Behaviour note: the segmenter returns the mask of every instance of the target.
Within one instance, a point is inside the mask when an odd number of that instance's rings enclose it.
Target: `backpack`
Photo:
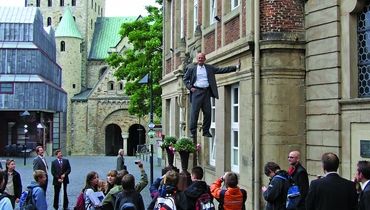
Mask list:
[[[76,204],[74,208],[74,210],[86,210],[85,203],[84,193],[85,192],[81,191],[77,198]]]
[[[115,203],[119,201],[118,210],[137,210],[137,208],[135,204],[134,205],[134,200],[137,200],[137,194],[125,195],[121,193],[123,192],[119,192],[114,196],[116,200]]]
[[[287,194],[286,205],[286,209],[289,210],[293,210],[297,208],[299,203],[301,199],[301,194],[298,186],[296,185],[291,177],[287,178],[284,177],[279,175],[276,175],[276,177],[282,179],[286,181],[289,181],[289,186]]]
[[[215,210],[215,206],[214,205],[212,196],[211,196],[208,192],[203,194],[196,200],[195,209],[196,210]]]
[[[221,189],[220,195],[218,208],[219,210],[223,210],[224,209],[223,204],[224,206],[224,199],[225,193],[227,190],[228,189],[223,189],[222,191]],[[245,210],[245,202],[247,199],[247,193],[244,189],[240,189],[241,192],[243,196],[243,204],[242,209]]]
[[[23,192],[22,192],[19,203],[20,210],[36,210],[36,205],[34,203],[32,196],[32,188],[27,190]]]
[[[158,197],[156,201],[154,206],[154,210],[176,210],[176,207],[175,202],[172,196],[170,195],[169,195],[165,197]]]

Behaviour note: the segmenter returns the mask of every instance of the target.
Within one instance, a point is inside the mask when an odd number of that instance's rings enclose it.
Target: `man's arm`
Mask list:
[[[306,210],[315,210],[315,183],[316,182],[312,181],[307,194],[306,199],[305,206],[306,204]]]
[[[54,162],[55,161],[51,162],[51,173],[53,177],[57,176],[56,172],[56,168]]]
[[[239,68],[241,68],[236,66],[221,67],[217,67],[211,66],[214,68],[212,68],[214,73],[217,74],[222,74],[227,73],[234,72]]]
[[[33,171],[40,169],[39,168],[39,160],[38,159],[40,158],[37,157],[33,159]]]
[[[71,171],[71,167],[68,159],[65,159],[66,163],[65,166],[66,164],[66,169],[64,173],[65,176],[68,176],[69,175]]]
[[[140,180],[135,186],[135,188],[136,192],[140,192],[139,193],[145,188],[148,183],[148,178],[142,163],[140,161],[138,165],[138,166],[141,172],[141,176]]]
[[[284,182],[289,180],[284,180],[276,177],[272,179],[268,186],[266,191],[264,193],[263,191],[263,196],[266,201],[271,202],[271,203],[275,201],[282,191],[282,190],[284,186]]]

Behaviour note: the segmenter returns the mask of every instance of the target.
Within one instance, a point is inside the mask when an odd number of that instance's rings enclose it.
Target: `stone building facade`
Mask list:
[[[226,0],[164,0],[164,17],[163,78],[161,82],[163,90],[163,134],[177,136],[188,135],[189,114],[190,106],[187,89],[183,85],[182,77],[185,64],[194,61],[197,52],[205,52],[207,56],[207,63],[222,66],[234,65],[241,61],[241,71],[217,76],[219,96],[219,100],[212,100],[212,123],[211,128],[212,138],[204,138],[198,134],[197,141],[203,146],[196,162],[205,168],[205,181],[212,182],[226,171],[232,171],[240,173],[240,185],[249,191],[247,209],[262,209],[261,186],[268,184],[268,179],[263,173],[262,166],[268,161],[276,161],[283,169],[288,167],[287,154],[292,150],[300,150],[302,157],[302,163],[306,167],[311,179],[323,173],[320,160],[322,154],[329,151],[338,154],[341,160],[339,173],[349,179],[354,175],[356,162],[361,159],[369,159],[370,120],[369,119],[370,73],[368,69],[368,21],[367,17],[369,5],[360,0],[349,1],[289,0],[274,1],[268,0]],[[198,124],[201,131],[202,118],[200,117]]]
[[[67,93],[67,116],[65,146],[62,150],[72,155],[117,155],[119,149],[123,147],[128,155],[134,155],[137,144],[145,144],[145,130],[142,124],[146,125],[145,121],[129,114],[127,109],[129,101],[128,97],[124,92],[125,80],[117,80],[114,75],[115,70],[110,68],[105,61],[110,52],[124,53],[124,49],[130,46],[125,39],[121,39],[119,32],[122,23],[135,20],[135,17],[104,17],[105,7],[105,0],[89,0],[77,1],[73,0],[63,1],[41,0],[25,0],[26,7],[36,7],[42,11],[45,26],[50,25],[55,28],[57,53],[57,62],[62,68],[62,87]]]

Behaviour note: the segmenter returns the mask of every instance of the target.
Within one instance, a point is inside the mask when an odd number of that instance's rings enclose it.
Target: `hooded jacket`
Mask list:
[[[212,196],[210,192],[209,186],[203,181],[195,181],[190,185],[189,185],[187,189],[184,191],[179,193],[186,195],[184,196],[187,202],[183,202],[179,203],[181,209],[185,209],[192,210],[196,209],[195,206],[197,200],[201,195],[205,193],[209,193],[210,196]]]
[[[32,189],[32,198],[35,205],[37,209],[38,210],[47,210],[47,204],[44,190],[41,187],[38,182],[32,181],[30,185],[27,186],[27,189]]]

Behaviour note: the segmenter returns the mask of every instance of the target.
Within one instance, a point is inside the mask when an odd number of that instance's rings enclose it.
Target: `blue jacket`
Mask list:
[[[33,201],[36,206],[37,210],[47,210],[47,203],[44,190],[43,190],[37,182],[33,181],[32,181],[30,185],[27,186],[27,189],[32,189],[32,197]]]

